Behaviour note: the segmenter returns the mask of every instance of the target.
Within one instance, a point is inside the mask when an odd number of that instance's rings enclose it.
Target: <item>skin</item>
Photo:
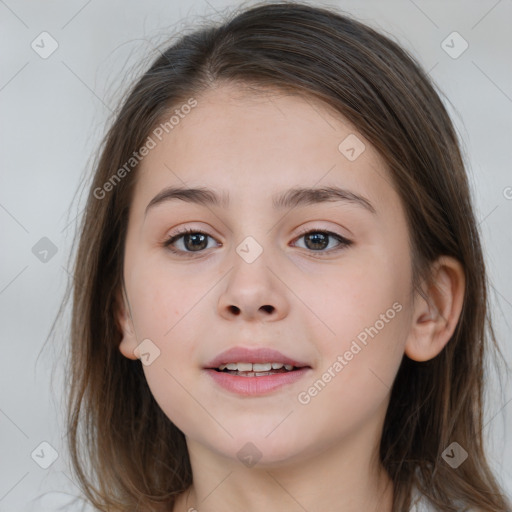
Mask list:
[[[144,371],[151,391],[167,417],[185,433],[193,471],[193,486],[179,497],[174,512],[195,509],[201,512],[246,510],[252,512],[331,510],[334,502],[338,511],[392,511],[392,483],[378,460],[378,449],[392,384],[404,354],[418,361],[434,358],[449,340],[459,319],[465,283],[463,269],[457,261],[443,256],[435,265],[435,285],[424,286],[433,306],[411,291],[409,236],[403,208],[381,156],[346,120],[318,101],[280,93],[250,94],[225,84],[197,97],[198,105],[143,159],[131,207],[125,251],[125,293],[118,317],[124,333],[119,349],[124,356],[135,360],[139,343],[149,338],[161,353]],[[241,397],[219,388],[201,368],[218,353],[236,345],[248,347],[270,346],[313,367],[308,377],[263,397]],[[270,196],[296,186],[320,187],[329,185],[344,187],[369,199],[376,211],[375,215],[353,203],[328,202],[274,212]],[[396,302],[403,307],[307,405],[297,399],[347,350],[358,334],[374,324]],[[145,218],[144,210],[154,196],[169,185],[201,186],[230,192],[230,208],[208,207],[175,200],[151,208]],[[193,255],[189,258],[173,255],[162,243],[179,227],[190,227],[209,234],[208,248],[199,253],[189,250],[181,237],[173,246]],[[337,241],[332,237],[327,248],[319,251],[300,234],[304,228],[329,230],[351,240],[354,244],[336,251]],[[350,134],[356,134],[367,148],[355,161],[349,161],[337,147]],[[251,264],[240,257],[235,249],[249,235],[261,245],[263,253]],[[251,469],[240,462],[236,453],[249,441],[261,452],[261,459]]]

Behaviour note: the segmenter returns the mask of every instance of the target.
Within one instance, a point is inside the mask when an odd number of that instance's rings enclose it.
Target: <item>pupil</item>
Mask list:
[[[306,241],[306,245],[311,249],[322,249],[326,247],[327,247],[328,243],[327,238],[328,238],[326,234],[320,233],[316,233],[312,234],[306,235],[305,239]],[[310,240],[313,239],[313,241],[314,247],[309,247],[308,241]]]
[[[195,233],[197,234],[189,234],[185,235],[184,242],[185,245],[187,249],[193,250],[198,249],[198,250],[203,249],[207,246],[206,236],[205,235],[200,233]],[[199,240],[199,244],[194,242],[191,246],[188,242],[192,240],[196,240],[197,236]]]

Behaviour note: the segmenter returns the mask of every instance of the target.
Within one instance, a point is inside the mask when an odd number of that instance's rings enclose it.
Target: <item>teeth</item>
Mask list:
[[[291,371],[293,369],[293,365],[289,365],[281,363],[270,362],[266,363],[247,363],[240,362],[236,363],[231,363],[220,365],[219,368],[221,371],[225,369],[234,371],[251,372],[251,371],[258,372],[266,372],[272,370],[270,369],[276,370],[284,367],[287,371]]]
[[[253,363],[252,366],[252,370],[255,372],[266,372],[271,370],[272,368],[272,364],[270,363],[264,363],[260,364],[256,363]]]

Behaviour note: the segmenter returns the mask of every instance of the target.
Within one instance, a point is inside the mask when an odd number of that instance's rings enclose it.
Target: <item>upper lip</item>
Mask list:
[[[217,368],[221,365],[231,363],[245,362],[246,363],[280,363],[290,365],[297,367],[304,367],[309,366],[308,364],[291,358],[284,355],[279,351],[269,348],[264,347],[253,349],[242,347],[234,347],[224,351],[218,355],[212,360],[205,365],[205,369],[210,369]]]

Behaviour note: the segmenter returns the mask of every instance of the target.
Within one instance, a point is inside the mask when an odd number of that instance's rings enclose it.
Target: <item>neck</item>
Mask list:
[[[373,438],[370,432],[359,431],[356,435],[346,438],[343,442],[324,447],[322,451],[301,460],[297,458],[292,462],[246,468],[240,462],[220,457],[197,443],[187,440],[193,473],[193,484],[178,500],[173,512],[233,512],[243,510],[249,512],[279,512],[283,510],[317,512],[333,509],[334,502],[337,510],[345,512],[392,512],[393,488],[391,479],[379,462],[377,441],[370,446],[367,440]]]

